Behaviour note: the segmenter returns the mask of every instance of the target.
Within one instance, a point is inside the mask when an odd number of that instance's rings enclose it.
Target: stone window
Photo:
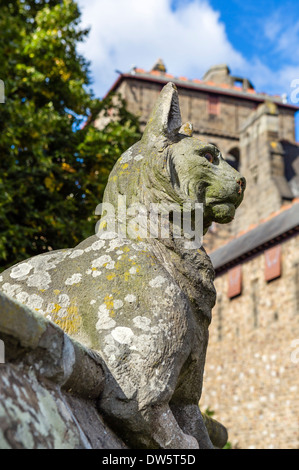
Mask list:
[[[222,315],[222,299],[221,295],[220,295],[217,300],[217,305],[218,307],[217,312],[218,322],[217,327],[218,337],[218,341],[221,341],[222,339],[223,320]]]
[[[241,265],[238,265],[230,270],[228,273],[228,297],[231,299],[241,294],[242,288],[242,270]]]
[[[240,79],[238,79],[234,81],[234,86],[239,88],[243,88],[243,81]]]
[[[294,265],[295,271],[294,279],[295,297],[295,314],[299,314],[299,262]]]
[[[281,245],[280,245],[273,247],[265,251],[265,280],[269,282],[270,281],[275,279],[281,276]]]
[[[252,282],[251,289],[252,306],[253,310],[253,327],[256,328],[258,327],[258,297],[259,299],[258,292],[258,279],[256,279]]]
[[[240,152],[238,147],[235,147],[231,149],[226,156],[226,160],[234,169],[239,170],[240,160]]]
[[[216,116],[220,114],[220,104],[219,97],[216,95],[209,95],[208,100],[208,114],[210,115],[214,115]]]

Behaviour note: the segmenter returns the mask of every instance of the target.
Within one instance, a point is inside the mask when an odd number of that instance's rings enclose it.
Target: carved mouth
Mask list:
[[[207,213],[212,220],[221,224],[230,222],[234,219],[236,208],[235,204],[228,200],[208,200],[207,203]]]
[[[234,202],[229,197],[220,199],[216,198],[212,198],[208,197],[206,199],[206,205],[208,206],[212,206],[226,204],[231,204],[235,206]]]
[[[242,200],[243,199],[244,191],[241,191],[241,193],[236,193],[232,195],[230,195],[226,197],[221,198],[211,197],[206,197],[206,205],[208,206],[212,206],[225,204],[232,205],[236,208],[238,207]]]

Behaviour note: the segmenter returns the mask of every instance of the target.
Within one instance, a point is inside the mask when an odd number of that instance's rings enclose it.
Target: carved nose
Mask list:
[[[242,177],[237,180],[237,184],[239,185],[238,192],[238,194],[242,194],[244,192],[246,185],[246,181],[244,177]]]

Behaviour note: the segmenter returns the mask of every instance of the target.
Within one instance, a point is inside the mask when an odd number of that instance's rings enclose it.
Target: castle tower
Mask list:
[[[243,203],[240,207],[236,218],[234,230],[237,233],[267,217],[272,213],[279,210],[283,204],[290,202],[294,197],[285,175],[285,163],[284,159],[285,153],[280,142],[280,118],[277,106],[273,102],[267,101],[258,106],[256,110],[252,112],[240,130],[240,165],[239,169],[242,175],[244,175],[247,181],[247,187]]]

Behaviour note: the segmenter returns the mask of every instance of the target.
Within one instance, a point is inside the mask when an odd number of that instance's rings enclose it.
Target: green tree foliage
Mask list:
[[[48,250],[74,246],[81,240],[94,233],[95,218],[94,213],[96,205],[100,203],[109,172],[120,154],[139,138],[138,120],[126,110],[125,103],[120,100],[115,104],[117,117],[102,130],[95,129],[91,122],[99,112],[106,114],[110,112],[113,106],[111,98],[103,101],[96,100],[87,88],[90,84],[89,64],[77,51],[77,44],[86,37],[88,31],[80,29],[80,12],[74,0],[22,0],[6,1],[0,0],[0,77],[5,83],[6,103],[0,105],[0,270],[26,258]],[[89,124],[82,126],[84,118],[89,115]]]

